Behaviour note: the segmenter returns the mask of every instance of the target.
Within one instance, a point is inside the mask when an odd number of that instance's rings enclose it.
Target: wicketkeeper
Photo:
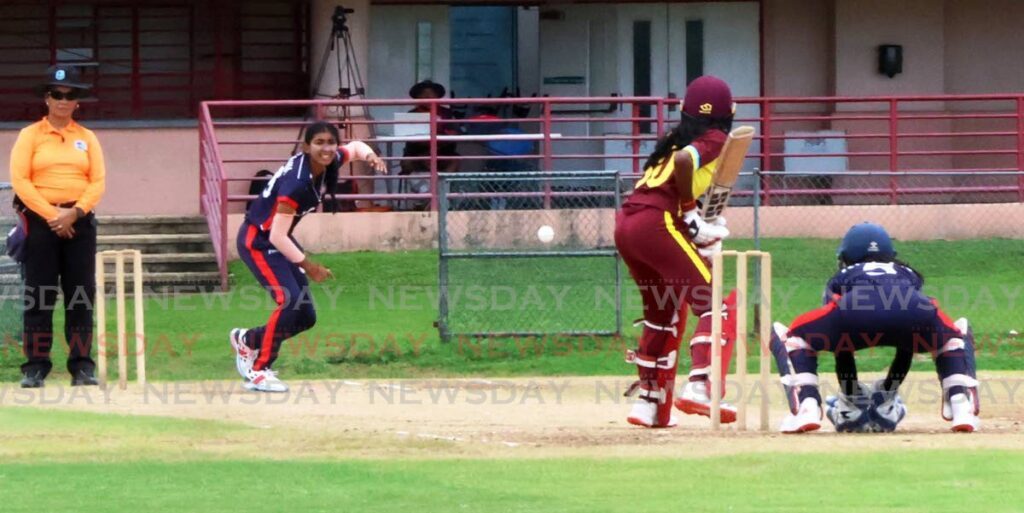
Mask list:
[[[908,265],[896,259],[896,252],[887,231],[878,224],[862,223],[854,226],[847,232],[838,249],[839,271],[828,281],[824,306],[798,316],[788,327],[776,322],[771,343],[792,412],[783,420],[780,430],[784,433],[800,433],[819,429],[822,417],[821,398],[818,387],[817,354],[823,351],[835,353],[841,393],[828,401],[828,418],[840,432],[871,431],[893,431],[908,411],[897,393],[910,368],[913,354],[927,352],[933,356],[943,392],[942,416],[952,423],[952,431],[971,432],[980,427],[973,335],[965,318],[954,321],[940,309],[936,301],[922,292],[923,276]],[[870,387],[857,381],[853,352],[875,346],[896,347],[896,356],[886,379]]]

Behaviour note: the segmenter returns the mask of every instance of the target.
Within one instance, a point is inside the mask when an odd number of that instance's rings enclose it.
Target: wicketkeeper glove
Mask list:
[[[826,416],[835,427],[837,432],[869,432],[874,430],[870,420],[869,410],[872,405],[871,397],[872,389],[863,383],[857,383],[858,389],[851,397],[841,393],[836,396],[830,396],[826,398]]]
[[[874,428],[878,431],[885,432],[890,432],[894,431],[899,423],[907,415],[907,409],[901,398],[896,391],[885,390],[882,385],[883,381],[879,381],[874,386],[871,398],[873,403],[869,409],[870,417]]]

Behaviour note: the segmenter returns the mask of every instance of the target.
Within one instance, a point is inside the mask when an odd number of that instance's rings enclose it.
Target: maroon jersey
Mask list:
[[[660,164],[645,169],[644,175],[637,183],[633,192],[626,203],[647,205],[675,213],[680,209],[680,197],[674,177],[675,161],[674,154],[663,160]],[[711,185],[719,156],[728,136],[723,131],[716,129],[709,129],[689,145],[676,151],[685,151],[689,153],[695,169],[693,176],[693,198],[699,198]]]

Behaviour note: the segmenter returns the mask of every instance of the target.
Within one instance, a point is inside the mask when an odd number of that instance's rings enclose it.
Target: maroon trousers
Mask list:
[[[687,230],[678,217],[667,211],[650,206],[626,204],[616,217],[615,239],[617,248],[640,291],[644,309],[643,316],[646,326],[638,344],[638,355],[656,359],[677,350],[686,325],[687,305],[699,319],[689,350],[691,357],[690,380],[706,380],[710,369],[710,355],[711,265],[699,253],[686,234]],[[731,295],[726,303],[727,311],[723,326],[723,372],[728,368],[735,334],[734,315],[730,315],[735,308],[735,296]],[[640,367],[641,383],[655,379],[653,373]],[[674,327],[675,336],[666,336],[664,331],[649,326]],[[670,381],[674,381],[675,369],[673,365]]]
[[[686,228],[678,218],[669,212],[648,206],[626,204],[617,215],[615,233],[616,246],[640,291],[644,307],[643,317],[648,322],[659,325],[670,325],[675,315],[680,312],[680,333],[685,325],[685,306],[689,306],[698,317],[711,309],[711,266],[701,257],[696,248],[686,235]]]

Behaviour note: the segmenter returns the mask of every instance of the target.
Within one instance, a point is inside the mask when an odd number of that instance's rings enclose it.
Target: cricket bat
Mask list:
[[[755,129],[750,126],[740,126],[730,132],[719,157],[712,184],[702,198],[703,208],[701,213],[704,220],[710,222],[718,218],[726,206],[735,183],[741,170],[755,133]]]

